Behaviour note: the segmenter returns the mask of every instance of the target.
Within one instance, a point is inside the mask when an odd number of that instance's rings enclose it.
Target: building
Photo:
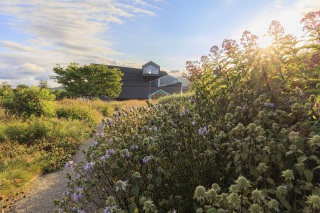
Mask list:
[[[137,68],[124,67],[116,66],[107,66],[110,68],[119,68],[122,73],[123,71],[122,86],[122,90],[117,100],[138,99],[149,99],[154,98],[159,96],[175,94],[180,94],[182,90],[182,83],[176,78],[167,74],[167,72],[160,70],[160,66],[155,63],[151,61],[144,65],[143,65],[141,69]]]

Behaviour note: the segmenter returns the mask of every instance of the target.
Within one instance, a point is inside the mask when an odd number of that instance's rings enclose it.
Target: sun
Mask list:
[[[265,35],[264,35],[261,39],[260,38],[258,43],[259,47],[263,48],[267,48],[271,46],[272,45],[272,41],[273,41],[271,37],[269,35]]]

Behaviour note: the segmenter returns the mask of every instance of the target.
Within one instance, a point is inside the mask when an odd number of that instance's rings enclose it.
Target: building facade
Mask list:
[[[179,80],[170,75],[166,72],[160,70],[160,66],[155,63],[151,61],[143,65],[141,69],[137,68],[124,67],[116,66],[107,66],[110,68],[118,68],[124,74],[122,80],[122,90],[117,100],[137,99],[151,99],[155,97],[166,95],[176,94],[180,94],[182,90],[182,83],[177,81]]]

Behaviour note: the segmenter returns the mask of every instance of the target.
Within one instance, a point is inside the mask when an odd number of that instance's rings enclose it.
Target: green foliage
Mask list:
[[[58,66],[53,68],[54,73],[58,76],[52,76],[52,78],[57,80],[58,83],[62,84],[65,88],[68,94],[74,97],[87,97],[89,98],[101,96],[118,97],[121,91],[122,84],[121,79],[124,74],[118,70],[120,69],[110,69],[105,65],[97,65],[93,64],[81,66],[76,63],[72,63],[65,69]]]
[[[102,117],[98,110],[91,106],[89,104],[93,104],[88,101],[79,101],[63,100],[56,108],[56,114],[58,118],[76,119],[84,122],[89,125],[89,126],[94,127],[102,120]]]
[[[166,103],[170,104],[176,102],[184,101],[190,99],[190,98],[192,95],[191,93],[187,93],[185,94],[174,94],[169,96],[161,97],[158,101],[159,104],[168,104]]]
[[[268,31],[273,40],[272,46],[265,49],[257,47],[257,37],[246,30],[241,40],[241,47],[233,40],[224,40],[221,51],[216,45],[211,50],[211,54],[201,58],[201,62],[188,62],[189,77],[192,82],[194,94],[185,98],[171,100],[162,104],[149,106],[127,111],[122,110],[112,119],[106,120],[105,133],[97,136],[97,144],[89,149],[86,155],[87,162],[83,162],[74,167],[78,176],[69,183],[68,192],[59,202],[59,206],[66,212],[78,211],[103,212],[175,212],[267,212],[318,212],[320,208],[320,122],[320,103],[317,77],[320,73],[319,66],[314,64],[314,56],[320,49],[319,43],[297,47],[297,42],[291,35],[286,35],[279,22],[273,21]]]
[[[2,102],[2,107],[10,114],[25,117],[29,117],[32,115],[39,116],[43,115],[50,116],[54,116],[55,112],[51,101],[55,99],[55,95],[51,94],[49,90],[45,89],[40,89],[36,87],[32,87],[30,88],[26,88],[20,89],[15,92],[11,90],[6,90],[3,95]]]

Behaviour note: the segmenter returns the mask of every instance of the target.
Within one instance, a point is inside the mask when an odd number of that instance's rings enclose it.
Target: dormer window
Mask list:
[[[160,66],[151,61],[150,62],[142,66],[142,75],[145,76],[150,76],[148,75],[154,76],[158,76],[160,72]]]
[[[143,73],[146,74],[158,75],[159,73],[159,69],[156,67],[152,65],[148,65],[147,67],[143,68]]]

